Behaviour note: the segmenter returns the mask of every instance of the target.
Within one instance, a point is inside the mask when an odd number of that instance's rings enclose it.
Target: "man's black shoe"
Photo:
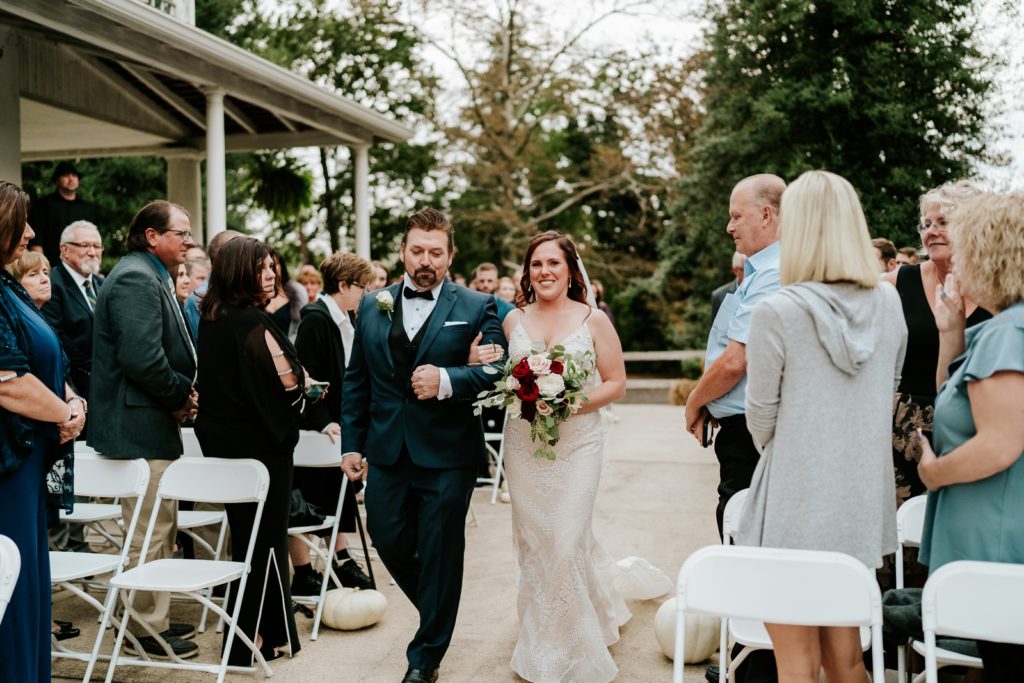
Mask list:
[[[365,574],[360,566],[353,559],[349,559],[340,565],[335,563],[333,567],[335,573],[341,582],[342,586],[364,590],[372,589],[374,586],[370,578]]]
[[[409,668],[406,673],[401,683],[433,683],[438,680],[438,669],[419,669]]]
[[[197,631],[195,626],[190,624],[176,623],[171,623],[168,629],[159,634],[166,639],[170,638],[187,639],[191,639],[196,635]]]
[[[291,590],[292,596],[319,596],[323,578],[318,572],[310,571],[309,573],[301,574],[296,573],[292,579]]]
[[[164,639],[171,650],[178,657],[184,659],[195,657],[198,653],[199,649],[195,642],[173,637],[165,637]],[[150,658],[160,660],[170,660],[161,642],[150,636],[137,638],[143,649]],[[131,654],[139,654],[130,640],[125,639],[125,650]]]
[[[706,670],[704,675],[705,679],[709,683],[718,683],[720,674],[720,670],[718,666],[709,665]]]

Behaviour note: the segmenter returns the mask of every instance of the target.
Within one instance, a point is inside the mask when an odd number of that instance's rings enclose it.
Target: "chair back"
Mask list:
[[[968,561],[955,561],[942,566],[929,577],[924,587],[922,599],[922,618],[926,639],[929,633],[968,639],[1024,644],[1024,569],[1024,565],[990,562]]]
[[[188,458],[200,458],[204,455],[197,437],[193,428],[182,428],[181,433],[183,444],[183,457]]]
[[[738,530],[739,521],[745,506],[749,492],[749,488],[736,492],[729,500],[723,513],[723,544],[727,546],[731,544]]]
[[[73,450],[76,458],[88,456],[97,456],[98,454],[96,450],[88,445],[83,441],[76,441],[73,446]]]
[[[299,434],[299,440],[294,452],[294,466],[299,467],[338,467],[341,462],[341,446],[339,442],[332,443],[329,436],[315,431],[301,430]]]
[[[169,499],[213,503],[230,503],[261,502],[265,500],[269,485],[269,474],[264,464],[252,459],[184,458],[171,463],[162,476],[157,495],[164,499]]]
[[[896,519],[897,531],[897,539],[900,546],[918,547],[922,540],[927,499],[927,494],[913,497],[904,502],[897,511]]]
[[[75,494],[81,496],[114,498],[129,497],[134,498],[145,495],[148,484],[150,472],[147,462],[141,459],[117,460],[95,455],[82,455],[75,460],[74,477]]]
[[[6,536],[0,534],[0,622],[5,612],[16,585],[20,572],[21,563],[19,550],[13,540]]]

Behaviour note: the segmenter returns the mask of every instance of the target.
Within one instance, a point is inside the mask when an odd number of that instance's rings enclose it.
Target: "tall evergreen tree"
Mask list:
[[[702,347],[706,332],[709,291],[727,280],[732,243],[725,232],[729,194],[733,185],[744,176],[760,172],[776,173],[789,181],[808,169],[825,168],[845,176],[859,192],[871,232],[903,244],[916,244],[917,197],[927,189],[949,180],[972,175],[979,161],[990,160],[985,139],[986,98],[991,88],[991,60],[980,51],[973,32],[977,19],[973,0],[725,0],[711,5],[703,99],[707,114],[689,158],[689,173],[681,181],[673,228],[662,242],[663,261],[658,285],[672,319],[671,336],[680,345]]]

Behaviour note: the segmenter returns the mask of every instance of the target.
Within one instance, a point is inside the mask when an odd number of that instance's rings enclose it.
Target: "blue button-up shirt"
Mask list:
[[[725,350],[731,340],[746,345],[749,338],[751,314],[757,303],[780,288],[780,242],[775,242],[747,259],[744,266],[744,280],[735,293],[728,294],[721,305],[710,332],[706,349],[705,367],[710,367]],[[746,374],[740,381],[727,393],[710,402],[706,406],[713,417],[722,418],[745,413]]]

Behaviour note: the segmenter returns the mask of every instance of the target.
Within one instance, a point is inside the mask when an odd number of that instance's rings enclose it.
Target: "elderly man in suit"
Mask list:
[[[738,252],[734,252],[731,265],[731,269],[734,276],[734,280],[717,288],[712,292],[711,299],[711,322],[713,323],[722,304],[728,294],[735,293],[741,283],[742,283],[744,274],[744,264],[746,260],[746,256]]]
[[[93,365],[90,399],[93,419],[87,443],[105,456],[118,459],[143,458],[150,464],[150,483],[142,504],[141,520],[149,520],[162,474],[183,452],[179,423],[195,411],[199,397],[193,387],[196,374],[196,353],[174,292],[174,281],[169,273],[176,272],[193,243],[188,213],[181,207],[165,201],[154,201],[141,208],[130,223],[126,244],[129,252],[112,270],[99,293],[95,307]],[[169,593],[137,593],[133,604],[140,618],[159,638],[134,621],[130,627],[148,654],[166,658],[165,646],[180,657],[196,656],[199,648],[187,638],[196,632],[191,625],[169,623]],[[177,520],[176,502],[162,503],[146,561],[170,557],[173,551]],[[146,526],[140,523],[130,543],[129,564],[137,564]],[[127,499],[121,502],[126,525],[133,512],[134,502]]]
[[[454,252],[453,229],[447,215],[428,207],[411,216],[399,252],[406,273],[401,283],[362,298],[342,399],[342,468],[353,481],[365,474],[364,457],[368,459],[373,493],[366,498],[368,529],[382,560],[394,579],[419,612],[420,626],[407,649],[408,669],[402,683],[432,683],[452,637],[461,592],[465,541],[465,520],[484,442],[482,427],[471,406],[479,392],[492,387],[496,377],[486,365],[467,366],[470,343],[481,333],[483,345],[493,344],[508,352],[493,296],[472,291],[451,282],[446,276]]]

